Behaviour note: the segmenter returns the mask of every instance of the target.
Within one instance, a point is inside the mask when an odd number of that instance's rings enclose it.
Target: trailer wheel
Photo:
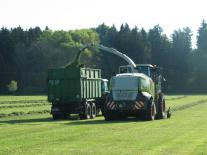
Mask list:
[[[166,111],[165,106],[165,101],[164,97],[160,97],[159,101],[158,102],[158,112],[157,117],[158,119],[162,119],[166,118],[166,116],[165,109]]]
[[[89,103],[87,103],[85,104],[84,113],[83,114],[79,114],[80,119],[90,119],[91,115],[91,107]]]
[[[95,118],[97,113],[96,112],[96,107],[95,103],[92,102],[91,105],[91,114],[90,118],[93,119]]]
[[[150,100],[147,107],[146,120],[151,121],[155,119],[156,112],[156,108],[154,102],[153,104],[152,100]]]

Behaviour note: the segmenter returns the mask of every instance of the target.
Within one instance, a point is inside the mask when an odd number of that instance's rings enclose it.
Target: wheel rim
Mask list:
[[[162,103],[163,108],[163,112],[165,112],[165,100],[163,100]]]
[[[87,118],[90,118],[91,113],[91,109],[89,104],[87,104]]]
[[[151,119],[154,120],[155,114],[155,106],[156,105],[152,104],[151,109]]]
[[[95,118],[96,116],[96,107],[95,103],[92,103],[91,106],[91,118]]]
[[[94,104],[93,103],[92,110],[92,114],[95,118],[96,114],[96,108]]]
[[[163,101],[161,102],[160,103],[160,113],[161,115],[164,111]]]

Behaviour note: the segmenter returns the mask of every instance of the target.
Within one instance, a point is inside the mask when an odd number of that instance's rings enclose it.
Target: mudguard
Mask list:
[[[151,99],[153,99],[152,95],[147,92],[141,92],[144,97],[147,97],[145,98],[149,101]]]

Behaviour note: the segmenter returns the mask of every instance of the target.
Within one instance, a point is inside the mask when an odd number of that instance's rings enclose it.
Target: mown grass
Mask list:
[[[25,104],[25,103],[11,104],[12,103],[8,104],[0,104],[0,109],[5,108],[11,108],[26,107],[33,107],[38,106],[51,105],[51,104],[47,102],[43,102],[41,103],[31,103]]]
[[[25,115],[41,113],[49,113],[50,111],[51,105],[46,99],[48,98],[45,96],[0,96],[0,118],[4,117],[13,116]]]
[[[199,102],[201,101],[206,102],[207,100],[207,95],[188,95],[182,96],[183,95],[179,96],[166,96],[166,100],[167,106],[172,108],[172,109],[176,107],[182,106],[188,104]]]
[[[43,105],[39,106],[30,106],[32,107],[28,106],[30,107],[25,106],[27,107],[22,107],[8,108],[0,108],[0,113],[8,114],[14,112],[23,112],[36,111],[49,110],[51,106],[52,105]]]
[[[24,115],[16,117],[15,116],[7,117],[0,119],[0,154],[10,154],[14,155],[27,154],[48,154],[66,155],[70,154],[75,155],[91,155],[95,154],[100,155],[127,155],[136,155],[140,154],[149,155],[153,154],[158,155],[179,154],[177,155],[198,154],[207,154],[207,119],[206,115],[207,107],[207,101],[203,101],[201,105],[191,106],[185,109],[174,111],[171,119],[151,121],[139,121],[135,119],[129,119],[121,121],[116,121],[108,122],[104,121],[103,117],[99,117],[94,120],[79,120],[75,117],[69,120],[55,121],[52,120],[49,114]],[[185,96],[185,98],[172,99],[167,97],[167,102],[171,106],[175,108],[179,106],[207,99],[207,96]]]
[[[47,100],[47,96],[0,96],[0,102],[2,103],[3,102],[18,101],[24,101],[39,100]]]

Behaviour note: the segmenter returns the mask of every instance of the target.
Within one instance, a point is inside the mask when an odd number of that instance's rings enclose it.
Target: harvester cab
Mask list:
[[[152,77],[156,74],[158,74],[158,72],[159,68],[155,65],[147,64],[136,64],[136,66],[134,70],[139,73],[142,73],[148,76],[149,77],[154,78]],[[120,75],[122,73],[132,73],[132,71],[130,65],[123,65],[125,66],[121,66],[119,67],[119,71]]]
[[[136,64],[136,69],[135,67],[136,72],[145,74],[147,76],[152,79],[153,83],[154,83],[155,95],[154,97],[155,101],[159,100],[159,98],[163,98],[162,100],[164,100],[164,94],[163,96],[162,89],[162,82],[165,82],[165,78],[162,75],[162,68],[157,66],[158,65],[144,64]],[[119,68],[119,72],[120,74],[127,73],[132,73],[131,69],[129,65],[123,65],[125,66],[120,66]]]
[[[162,70],[161,68],[156,66],[157,65],[145,64],[136,64],[136,66],[134,70],[139,73],[142,73],[146,75],[152,79],[155,84],[156,88],[156,92],[159,93],[161,92],[161,85],[162,81],[166,81],[165,80],[162,76]],[[119,68],[119,72],[120,74],[127,73],[132,73],[132,71],[130,65],[123,65],[125,66],[120,66]]]

